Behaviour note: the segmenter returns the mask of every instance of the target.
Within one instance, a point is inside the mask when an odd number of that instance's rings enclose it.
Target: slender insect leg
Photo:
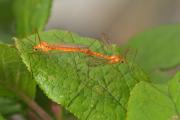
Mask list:
[[[84,83],[84,85],[92,90],[90,85],[90,87],[87,86],[87,84],[90,79],[88,78],[90,78],[89,75],[90,70],[89,72],[89,66],[87,66],[88,68],[87,67],[87,72],[85,76],[87,75],[87,80],[85,81],[86,80],[82,80],[82,83]],[[76,67],[77,69],[77,66],[78,68],[77,63],[75,59],[75,56],[74,57],[74,59],[73,59],[75,63]],[[74,42],[75,42],[74,38],[70,32],[71,37],[73,41]],[[74,53],[73,55],[77,54],[75,55],[78,55],[79,58],[81,58],[79,55],[79,53]],[[77,72],[78,72],[78,71],[77,70]],[[86,83],[86,81],[87,81],[87,82]]]
[[[126,58],[129,51],[129,49],[127,49],[124,54],[123,56],[124,56],[126,60],[128,58]],[[131,71],[133,63],[130,68],[128,61],[126,64],[127,64],[130,71]],[[105,33],[103,38],[105,38],[103,39],[107,41],[106,37],[107,38],[105,35]],[[120,72],[119,69],[118,71]],[[110,43],[110,42],[109,41],[109,43]],[[127,73],[128,73],[128,72],[127,71]]]
[[[54,36],[58,39],[62,41],[60,42],[62,42],[66,41],[63,39],[67,37],[65,36],[67,36],[69,32],[67,31],[63,33],[63,37],[61,38],[62,37],[58,37],[60,36],[56,34],[58,33],[54,33]]]
[[[108,44],[112,44],[111,43],[109,39],[109,35],[108,37],[107,33],[102,33],[101,35],[101,39],[104,43],[105,44],[110,45]]]
[[[77,76],[79,77],[80,83],[81,83],[83,87],[80,88],[77,93],[71,100],[68,104],[68,108],[76,98],[80,95],[81,91],[84,91],[85,88],[87,88],[93,91],[92,86],[90,86],[88,85],[88,81],[84,80],[82,80],[80,76],[84,75],[82,73],[80,74],[79,75],[80,71],[78,69],[78,65],[76,59],[75,60],[75,55],[78,55],[80,58],[79,53],[73,53],[74,59],[73,58],[74,63],[75,67],[74,65],[76,72]],[[99,100],[96,100],[93,104],[92,106],[91,104],[91,109],[89,110],[87,115],[86,118],[87,120],[91,114],[93,110],[94,109],[95,109],[97,104]],[[80,84],[79,86],[81,86]],[[86,74],[85,75],[86,77]]]
[[[25,38],[29,41],[30,41],[31,46],[33,47],[36,43],[31,39],[27,37]]]
[[[111,65],[112,69],[113,69],[117,72],[122,75],[121,79],[123,79],[126,74],[127,73],[124,73],[120,70],[118,66],[120,65],[114,64],[116,65],[112,64]],[[113,80],[108,83],[109,84],[110,84],[115,80]],[[107,40],[104,36],[104,41],[108,41]],[[106,49],[105,51],[103,46],[102,49],[102,50],[106,52]],[[110,43],[109,40],[108,43]],[[103,43],[102,45],[104,45]]]
[[[74,64],[75,74],[76,72],[76,74],[79,79],[78,79],[80,83],[81,84],[84,85],[79,89],[78,90],[77,94],[73,97],[67,105],[69,107],[76,98],[80,95],[81,91],[83,91],[86,87],[86,82],[85,84],[84,80],[82,80],[80,76],[82,76],[78,73],[80,73],[80,70],[79,70],[77,61],[75,59],[75,53],[73,53],[73,57],[72,60]],[[82,85],[79,85],[79,87],[80,86]],[[77,52],[76,54],[78,54]]]

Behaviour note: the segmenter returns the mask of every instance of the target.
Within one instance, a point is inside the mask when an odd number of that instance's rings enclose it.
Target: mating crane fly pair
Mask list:
[[[39,34],[37,33],[38,34],[39,44],[38,44],[34,46],[33,45],[33,50],[35,51],[39,50],[45,52],[56,50],[57,51],[70,52],[74,52],[86,54],[86,55],[95,57],[104,59],[108,62],[107,63],[111,64],[120,63],[125,63],[125,57],[121,55],[106,55],[102,53],[92,51],[91,49],[80,46],[74,46],[62,45],[50,44],[47,42],[41,40]]]

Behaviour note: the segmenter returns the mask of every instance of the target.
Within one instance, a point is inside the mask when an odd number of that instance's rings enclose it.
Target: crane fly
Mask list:
[[[55,51],[71,52],[76,52],[85,54],[89,56],[98,57],[96,58],[101,58],[108,61],[107,63],[111,64],[120,63],[125,63],[125,57],[121,55],[107,55],[102,53],[96,52],[88,48],[87,47],[74,45],[75,46],[69,45],[63,45],[49,44],[48,42],[42,41],[41,40],[39,35],[38,33],[38,38],[40,42],[37,45],[33,46],[33,50],[38,51],[36,50],[40,50],[44,52],[52,51],[57,50]]]
[[[127,48],[124,49],[124,52],[120,51],[120,47],[115,44],[116,45],[114,45],[110,43],[104,33],[102,38],[101,36],[101,38],[100,45],[102,45],[98,48],[102,51],[104,51],[104,53],[107,53],[102,55],[101,53],[99,54],[98,52],[93,54],[98,54],[96,55],[100,57],[98,58],[104,58],[99,60],[98,59],[93,63],[96,63],[96,61],[100,61],[100,64],[105,64],[103,63],[108,64],[106,63],[111,64],[126,64],[126,66],[127,66],[129,70],[127,72],[132,70],[134,64],[133,64],[136,57],[137,52],[136,48],[134,53],[133,51],[132,53],[133,49]],[[106,54],[110,51],[112,51],[111,55],[108,55]],[[104,59],[108,61],[103,61]],[[119,53],[122,52],[122,54]],[[116,55],[115,53],[116,51]],[[113,48],[115,49],[112,49]]]
[[[81,69],[81,65],[78,65],[78,63],[79,61],[75,59],[74,59],[77,64],[76,66],[74,63],[72,64],[70,64],[76,68],[73,69],[77,69],[77,72],[74,72],[78,75],[76,76],[88,76],[84,78],[86,79],[80,77],[79,80],[83,82],[82,84],[85,84],[85,87],[87,87],[91,89],[94,85],[93,83],[91,86],[90,81],[94,81],[98,86],[98,88],[103,90],[107,91],[106,93],[110,96],[114,96],[113,91],[106,89],[109,86],[113,83],[117,84],[119,79],[120,82],[122,75],[121,77],[119,73],[114,74],[115,72],[119,72],[111,69],[111,64],[122,63],[126,63],[126,60],[124,55],[120,55],[110,54],[108,55],[105,51],[105,53],[97,51],[93,49],[89,46],[88,47],[75,45],[71,45],[65,44],[67,45],[52,44],[48,42],[44,41],[41,40],[38,33],[38,37],[39,43],[33,45],[31,49],[34,51],[41,51],[45,53],[51,51],[59,51],[67,53],[81,53],[86,56],[91,56],[97,58],[99,58],[106,61],[107,64],[110,64],[106,66],[102,66],[100,67],[104,69],[114,78],[118,78],[116,79],[110,79],[110,78],[106,80],[107,79],[100,79],[97,82],[95,78],[94,80],[92,75],[94,72],[94,76],[98,78],[99,74],[96,75],[93,68],[92,69],[88,67],[84,70],[85,69]],[[67,72],[67,74],[69,73],[69,69],[65,69],[61,70]],[[34,66],[38,63],[34,62],[33,61],[32,66]],[[99,73],[102,73],[103,75],[103,71],[101,71],[97,68],[99,71]],[[64,62],[67,66],[70,63],[66,64],[67,62],[67,61],[64,61]],[[48,59],[48,61],[50,61],[54,59],[53,57],[52,59]],[[102,91],[100,94],[104,95],[104,92]],[[46,64],[45,62],[42,62],[42,64]],[[82,71],[80,72],[79,73],[79,68]],[[47,65],[51,65],[51,61],[50,63]],[[67,59],[62,59],[62,61],[65,60]],[[56,63],[55,65],[51,68],[55,67]],[[63,67],[66,68],[61,64]],[[45,65],[43,66],[47,67]],[[110,94],[111,92],[113,93],[111,94]],[[89,61],[92,62],[94,61]],[[84,75],[82,74],[85,73]],[[96,89],[95,92],[97,91]],[[44,59],[43,57],[42,59]],[[81,57],[80,59],[82,59]],[[57,60],[59,60],[58,58]],[[53,63],[55,63],[54,61]],[[73,37],[72,38],[73,40]],[[30,66],[31,68],[31,65]]]
[[[95,52],[87,48],[83,48],[72,46],[55,45],[48,44],[47,42],[41,41],[43,42],[39,42],[41,43],[33,47],[34,50],[38,50],[39,49],[45,52],[52,51],[50,50],[55,50],[67,52],[78,52],[83,53],[90,56],[93,56],[105,59],[109,61],[108,63],[112,64],[115,63],[124,63],[125,61],[124,57],[119,55],[120,56],[114,55],[109,56],[101,53]]]

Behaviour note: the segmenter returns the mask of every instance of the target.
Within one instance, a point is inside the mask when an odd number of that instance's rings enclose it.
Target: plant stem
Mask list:
[[[51,105],[51,109],[54,114],[54,115],[56,119],[57,120],[63,120],[62,114],[62,110],[61,106],[54,102],[52,102]]]
[[[2,82],[0,82],[5,87],[15,93],[17,96],[18,97],[32,109],[42,120],[52,120],[48,113],[45,112],[35,101],[28,96],[24,94],[25,93],[21,91],[23,90],[20,90],[17,88],[13,86],[9,86],[6,84]]]
[[[36,102],[24,94],[20,92],[16,92],[17,94],[23,101],[24,102],[35,112],[36,112],[37,115],[43,120],[52,120],[50,116],[39,106]]]

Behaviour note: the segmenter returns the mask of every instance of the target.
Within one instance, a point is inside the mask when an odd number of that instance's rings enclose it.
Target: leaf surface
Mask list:
[[[132,70],[129,70],[126,64],[105,64],[97,66],[89,66],[88,60],[90,56],[80,53],[68,53],[57,51],[51,51],[46,53],[42,51],[33,51],[33,46],[39,43],[34,44],[35,36],[30,36],[30,37],[23,39],[16,40],[16,45],[19,50],[24,61],[28,68],[32,70],[35,79],[41,88],[49,98],[58,103],[62,105],[80,119],[97,120],[121,120],[125,119],[126,110],[126,106],[129,96],[131,89],[140,81],[148,81],[148,79],[144,73],[139,67],[135,65]],[[40,33],[41,40],[54,44],[58,42],[65,44],[86,46],[90,47],[94,51],[109,53],[109,51],[104,50],[102,46],[99,41],[92,39],[78,36],[78,35],[65,31],[52,30],[44,33]],[[114,50],[110,52],[113,54]]]
[[[36,84],[34,80],[32,78],[31,74],[28,72],[26,67],[21,60],[20,56],[19,56],[17,51],[14,46],[9,46],[5,44],[0,44],[0,77],[0,96],[10,96],[8,97],[16,96],[17,94],[17,92],[23,93],[32,98],[35,96],[35,90]]]
[[[136,48],[137,50],[136,62],[147,72],[151,74],[151,77],[153,81],[157,83],[160,82],[165,82],[177,72],[174,72],[179,70],[180,58],[179,42],[180,36],[180,25],[176,24],[177,25],[169,25],[157,27],[146,31],[139,34],[129,40],[128,46],[133,47],[131,48]]]
[[[131,94],[128,104],[127,120],[179,120],[180,118],[180,72],[171,80],[170,80],[168,84],[167,85],[163,84],[152,84],[145,82],[141,82],[136,85],[132,91]]]

